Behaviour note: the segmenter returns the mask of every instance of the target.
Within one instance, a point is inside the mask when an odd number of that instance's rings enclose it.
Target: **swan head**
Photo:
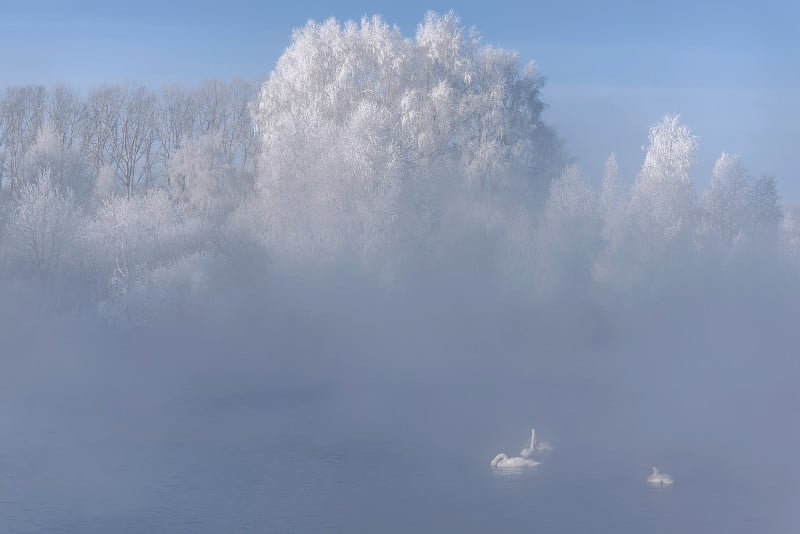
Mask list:
[[[655,466],[652,466],[652,475],[656,475],[660,473],[659,472],[657,466],[653,465]]]
[[[490,466],[492,467],[496,467],[500,462],[508,459],[507,455],[503,453],[500,453],[495,456],[495,458],[491,461]]]

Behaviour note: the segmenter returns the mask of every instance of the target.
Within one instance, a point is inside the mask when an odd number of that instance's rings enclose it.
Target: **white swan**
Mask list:
[[[667,474],[659,472],[657,466],[653,466],[651,475],[647,477],[647,482],[654,485],[673,485],[674,481],[672,477]]]
[[[553,447],[549,443],[545,442],[537,442],[535,435],[535,428],[531,428],[531,436],[530,445],[528,448],[524,448],[519,455],[524,458],[528,458],[532,456],[534,452],[543,452],[552,451]]]
[[[535,467],[540,463],[526,458],[518,457],[508,457],[505,453],[500,453],[490,463],[491,467],[500,468],[516,468]]]
[[[535,432],[535,428],[532,428],[531,431],[530,448],[524,448],[519,455],[523,458],[529,458],[533,453],[536,447]]]

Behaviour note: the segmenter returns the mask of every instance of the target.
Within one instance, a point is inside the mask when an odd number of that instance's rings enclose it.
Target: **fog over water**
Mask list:
[[[308,287],[291,300],[263,306],[259,320],[238,317],[211,325],[203,319],[123,334],[98,334],[102,325],[67,319],[20,326],[3,374],[2,507],[16,532],[173,530],[177,532],[374,530],[482,531],[545,524],[550,531],[718,530],[744,532],[754,527],[789,533],[798,519],[791,504],[800,489],[795,478],[797,427],[790,422],[797,406],[795,336],[785,307],[774,314],[712,314],[675,301],[629,316],[625,326],[608,319],[599,333],[588,309],[524,318],[515,303],[434,296],[390,297],[349,293],[346,299],[328,283],[312,288],[321,305],[300,310],[294,303],[308,297]],[[532,475],[505,476],[491,472],[487,462],[496,452],[522,449],[530,423],[555,446]],[[643,479],[654,462],[667,466],[678,482],[674,488],[648,488]],[[575,329],[557,328],[564,318],[584,314]]]
[[[429,14],[410,38],[376,18],[344,25],[331,21],[302,27],[263,86],[240,81],[153,93],[133,86],[109,86],[84,95],[53,88],[10,88],[4,93],[0,303],[0,515],[10,532],[500,532],[537,529],[549,532],[795,532],[798,524],[800,408],[797,314],[800,309],[800,228],[791,210],[780,205],[779,180],[750,173],[735,154],[720,155],[706,191],[696,191],[690,178],[700,145],[679,116],[656,117],[636,176],[623,177],[613,156],[601,176],[588,180],[563,151],[554,127],[542,120],[541,76],[511,53],[485,46],[453,16]],[[488,465],[499,451],[514,456],[528,444],[531,427],[555,450],[535,454],[541,466],[506,473]],[[673,487],[649,487],[645,481],[654,463],[676,479]],[[131,146],[125,128],[140,119],[151,145]]]

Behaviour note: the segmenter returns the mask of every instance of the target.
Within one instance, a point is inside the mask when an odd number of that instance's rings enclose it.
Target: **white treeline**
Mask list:
[[[156,91],[133,85],[102,86],[82,94],[65,87],[12,87],[0,94],[0,266],[6,278],[41,282],[49,288],[77,287],[83,300],[109,318],[134,322],[196,304],[230,258],[255,253],[287,268],[351,265],[385,279],[402,278],[424,265],[461,269],[478,260],[485,273],[531,289],[533,295],[596,294],[598,290],[622,295],[655,290],[688,276],[752,263],[796,269],[800,261],[800,218],[790,210],[783,210],[773,177],[752,177],[737,155],[721,154],[706,192],[698,194],[693,183],[698,141],[677,116],[666,116],[651,128],[645,157],[637,176],[623,177],[616,156],[610,156],[599,188],[563,156],[555,131],[542,120],[541,76],[514,53],[482,44],[476,32],[466,30],[455,15],[428,14],[411,39],[376,16],[357,23],[313,22],[294,32],[292,42],[264,84],[208,82],[193,90],[175,86]]]
[[[232,82],[206,82],[194,91],[171,85],[159,91],[129,84],[96,87],[83,94],[64,86],[53,87],[29,86],[7,88],[0,95],[0,195],[11,196],[27,182],[34,181],[41,172],[48,171],[53,182],[59,187],[72,189],[79,198],[112,194],[129,198],[153,188],[164,188],[192,202],[207,203],[212,196],[220,196],[235,184],[254,181],[257,143],[250,107],[258,89],[257,83],[237,80]]]
[[[84,93],[62,86],[47,88],[36,86],[12,87],[0,92],[0,269],[16,278],[35,277],[50,288],[67,287],[109,316],[131,319],[149,315],[156,306],[185,306],[192,294],[203,287],[203,268],[194,269],[218,241],[220,222],[253,188],[257,166],[258,144],[251,109],[259,89],[256,82],[237,80],[229,82],[210,81],[192,89],[172,85],[157,91],[129,84],[95,87]]]

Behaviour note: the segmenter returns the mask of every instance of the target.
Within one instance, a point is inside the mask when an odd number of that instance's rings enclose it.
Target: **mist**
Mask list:
[[[311,22],[294,32],[290,45],[266,79],[152,89],[131,84],[96,87],[84,93],[64,87],[10,87],[2,95],[0,174],[0,330],[3,339],[0,379],[0,512],[12,532],[480,532],[538,528],[549,532],[790,531],[796,530],[798,407],[795,317],[799,309],[800,230],[795,212],[781,203],[778,179],[749,171],[736,154],[719,154],[705,190],[695,185],[695,166],[703,146],[679,115],[654,116],[641,161],[621,163],[610,153],[601,175],[591,176],[564,147],[557,126],[544,120],[543,76],[513,52],[488,46],[453,14],[428,14],[411,37],[377,17],[355,22]],[[533,427],[553,448],[532,472],[499,473],[488,465],[498,451],[516,455]],[[654,463],[676,477],[674,488],[649,488],[644,479]]]

